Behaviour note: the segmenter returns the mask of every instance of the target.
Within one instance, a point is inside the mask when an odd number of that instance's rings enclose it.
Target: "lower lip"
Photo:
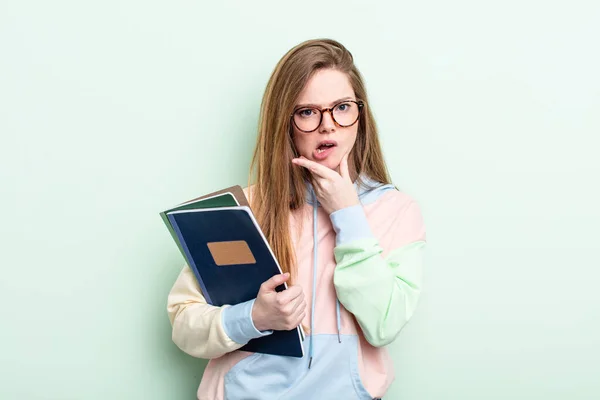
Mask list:
[[[325,149],[325,150],[321,152],[317,150],[316,149],[313,153],[314,158],[317,160],[321,161],[326,159],[333,151],[336,146],[332,146]]]

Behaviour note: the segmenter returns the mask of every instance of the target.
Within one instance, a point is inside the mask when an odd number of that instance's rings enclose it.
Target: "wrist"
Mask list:
[[[362,206],[359,202],[359,204],[344,208],[330,214],[330,218],[335,232],[336,232],[336,246],[348,243],[359,239],[370,238],[374,237]]]
[[[359,202],[358,196],[357,198],[340,204],[333,208],[328,214],[332,214],[338,211],[342,210],[359,205],[360,205],[360,200]]]
[[[256,305],[256,301],[255,301],[252,308],[251,313],[251,318],[253,323],[257,330],[262,331],[268,330],[267,329],[267,327],[263,325],[262,316]]]
[[[237,304],[224,306],[221,315],[223,328],[228,337],[235,342],[241,344],[247,344],[250,340],[273,333],[270,331],[257,329],[253,322],[252,315],[252,310],[255,299]]]

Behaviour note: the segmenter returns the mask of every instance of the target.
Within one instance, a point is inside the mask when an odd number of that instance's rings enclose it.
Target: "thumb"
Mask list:
[[[267,292],[274,292],[276,287],[277,287],[282,284],[288,280],[290,275],[288,271],[287,273],[283,274],[279,274],[275,275],[266,281],[262,283],[260,290],[260,291]]]

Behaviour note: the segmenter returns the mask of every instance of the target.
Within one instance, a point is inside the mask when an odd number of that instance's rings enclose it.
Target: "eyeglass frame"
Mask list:
[[[362,110],[365,104],[362,100],[344,100],[335,104],[331,107],[326,108],[310,107],[302,107],[297,109],[290,115],[293,125],[300,131],[304,133],[310,133],[316,131],[321,125],[323,121],[323,116],[325,112],[329,112],[331,117],[335,124],[339,127],[348,127],[352,126],[358,122],[360,118]],[[294,114],[299,110],[303,110],[304,109],[309,109],[318,110],[320,113],[320,120],[318,124],[315,129],[308,131],[303,130],[298,127],[294,118]],[[338,105],[350,102],[352,102],[358,105],[358,115],[356,120],[352,124],[346,125],[342,125],[337,122],[334,116],[333,111]]]

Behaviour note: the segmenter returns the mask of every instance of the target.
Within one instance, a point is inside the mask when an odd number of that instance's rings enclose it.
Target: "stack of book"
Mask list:
[[[215,306],[234,305],[256,298],[261,284],[275,275],[283,272],[259,225],[240,186],[233,186],[183,203],[160,212],[161,217],[189,267],[193,270],[202,293],[208,303]],[[250,340],[241,350],[284,356],[303,357],[304,353],[302,343],[304,339],[303,327],[299,326],[291,331],[275,331],[270,335]],[[288,288],[285,283],[276,288],[278,292]]]

